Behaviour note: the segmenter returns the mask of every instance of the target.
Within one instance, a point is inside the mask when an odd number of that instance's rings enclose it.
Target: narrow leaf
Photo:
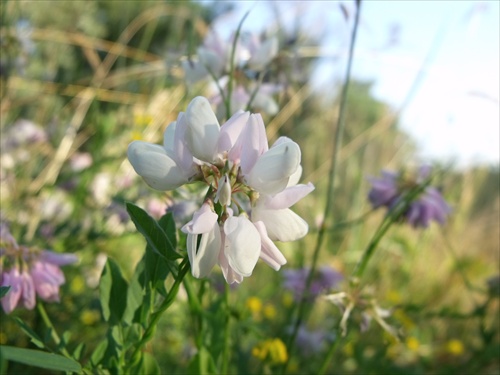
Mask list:
[[[17,323],[23,332],[27,334],[30,338],[32,343],[36,345],[39,348],[45,348],[45,345],[42,339],[27,325],[24,321],[17,317],[14,317],[15,322]]]
[[[0,289],[0,298],[4,297],[7,294],[11,287],[9,286],[1,286]]]
[[[8,346],[0,346],[0,357],[4,360],[8,360],[25,364],[31,366],[54,370],[69,372],[81,372],[81,367],[79,363],[73,360],[60,355],[35,350],[19,348]]]

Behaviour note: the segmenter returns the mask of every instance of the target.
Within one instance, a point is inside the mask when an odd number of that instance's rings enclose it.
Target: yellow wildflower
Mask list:
[[[420,347],[420,343],[418,339],[414,337],[408,337],[406,340],[406,346],[412,351],[417,352]]]
[[[264,306],[263,313],[265,318],[269,320],[272,320],[276,317],[277,313],[276,309],[273,305],[267,304]]]
[[[460,340],[456,339],[452,339],[447,342],[446,347],[447,352],[455,356],[458,356],[464,353],[464,346],[462,342]]]

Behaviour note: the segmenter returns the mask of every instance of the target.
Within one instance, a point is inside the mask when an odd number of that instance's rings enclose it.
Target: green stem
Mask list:
[[[167,296],[160,306],[157,311],[152,314],[151,317],[150,322],[143,335],[141,340],[137,345],[132,355],[132,362],[135,362],[136,358],[138,357],[139,353],[146,343],[150,341],[154,335],[155,330],[161,316],[175,300],[181,283],[184,277],[187,273],[190,268],[190,266],[188,258],[184,258],[184,259],[179,266],[180,270],[175,281],[170,290]]]
[[[323,216],[323,223],[319,230],[311,267],[306,283],[306,292],[310,288],[318,262],[320,252],[326,232],[326,223],[332,211],[332,207],[334,200],[334,190],[335,180],[345,124],[346,105],[354,53],[354,48],[358,29],[360,10],[360,1],[357,4],[354,23],[351,35],[348,58],[340,102],[339,115],[333,142],[334,142],[334,149],[328,176],[327,199]],[[291,357],[298,331],[304,317],[306,307],[308,304],[305,292],[298,305],[298,314],[287,347]],[[289,362],[289,358],[283,366],[282,371],[284,374]]]
[[[340,330],[338,329],[337,329],[334,343],[331,345],[329,350],[325,357],[318,373],[320,375],[325,374],[331,361],[333,358],[343,338],[340,334]]]
[[[47,327],[49,328],[51,332],[51,336],[56,345],[59,346],[61,342],[61,340],[47,313],[42,303],[40,302],[38,303],[37,304],[37,309],[42,318],[42,319]],[[62,354],[69,358],[71,358],[71,356],[66,349],[64,347],[60,349],[60,350]]]
[[[226,117],[228,120],[231,116],[231,99],[233,87],[234,74],[235,62],[234,60],[237,46],[237,44],[243,23],[251,11],[247,11],[240,22],[235,33],[234,39],[233,41],[230,60],[230,64],[229,77],[227,94],[225,103],[226,111]]]
[[[224,297],[225,312],[226,314],[224,328],[224,341],[223,358],[221,372],[223,374],[228,374],[228,370],[230,357],[230,317],[229,294],[230,289],[229,284],[225,284]]]

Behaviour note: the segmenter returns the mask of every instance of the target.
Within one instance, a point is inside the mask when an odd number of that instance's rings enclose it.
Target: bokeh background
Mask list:
[[[98,280],[107,256],[116,260],[129,277],[146,246],[127,216],[124,201],[135,202],[157,218],[167,210],[175,211],[180,227],[201,197],[194,186],[177,193],[152,191],[137,176],[126,159],[127,146],[134,138],[160,143],[165,128],[194,96],[207,93],[207,85],[186,85],[181,61],[194,52],[211,29],[229,36],[249,9],[242,31],[278,35],[281,52],[269,74],[279,76],[284,88],[274,96],[280,111],[263,117],[271,141],[284,134],[301,145],[304,182],[313,181],[317,190],[294,207],[310,225],[310,235],[294,244],[279,244],[288,260],[286,271],[310,266],[317,228],[321,221],[327,194],[326,177],[333,149],[333,139],[354,11],[354,1],[195,2],[191,1],[7,1],[1,2],[1,105],[0,213],[19,243],[78,254],[81,263],[65,269],[67,279],[60,302],[46,307],[73,344],[85,341],[88,355],[106,332],[99,305]],[[500,373],[498,295],[500,208],[499,185],[499,3],[495,1],[367,1],[362,2],[360,26],[347,105],[346,128],[334,193],[336,197],[320,264],[342,274],[344,280],[325,292],[341,291],[384,214],[370,211],[368,177],[379,175],[382,169],[398,170],[433,163],[446,171],[437,183],[453,210],[446,225],[417,230],[403,225],[394,227],[383,240],[369,267],[366,282],[371,297],[391,315],[385,319],[402,333],[398,342],[373,321],[365,332],[360,332],[361,316],[353,316],[348,335],[333,360],[330,373]],[[288,337],[293,293],[284,286],[285,274],[258,265],[254,275],[232,291],[231,300],[238,315],[232,372],[261,373],[270,369],[255,350],[265,339]],[[165,316],[151,348],[163,373],[187,373],[194,348],[183,296]],[[307,348],[291,354],[289,373],[314,373],[330,342],[335,341],[334,328],[342,316],[337,307],[318,297],[312,301],[302,344]],[[1,312],[0,343],[25,347],[32,345],[9,316]],[[12,315],[22,317],[37,331],[44,330],[37,312],[18,310]],[[216,272],[209,282],[208,304],[217,299],[222,277]],[[5,371],[13,373],[38,371],[12,364]]]

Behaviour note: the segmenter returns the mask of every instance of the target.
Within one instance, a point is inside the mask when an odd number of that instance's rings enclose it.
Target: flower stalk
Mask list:
[[[315,248],[313,254],[313,258],[309,275],[306,281],[306,290],[308,290],[313,280],[317,265],[320,251],[322,247],[327,228],[326,223],[329,218],[335,195],[334,194],[335,179],[338,167],[338,163],[345,125],[345,117],[347,97],[349,86],[354,53],[354,48],[358,29],[361,1],[357,2],[354,22],[351,34],[348,59],[340,101],[339,115],[333,142],[334,142],[334,147],[328,176],[327,195],[327,199],[323,216],[323,221],[319,229]],[[299,328],[304,318],[307,303],[307,299],[304,295],[298,305],[297,317],[287,346],[290,354],[292,353]],[[289,361],[288,359],[282,367],[282,373],[286,372]]]

